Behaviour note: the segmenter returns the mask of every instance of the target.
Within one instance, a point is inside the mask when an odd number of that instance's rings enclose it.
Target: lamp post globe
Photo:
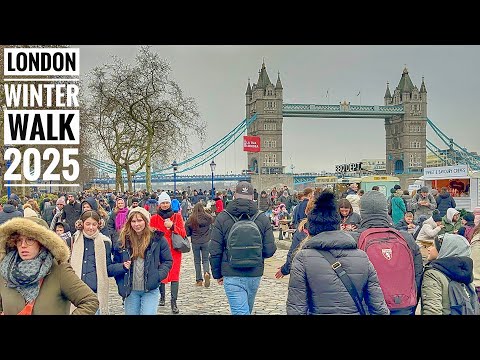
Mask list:
[[[216,164],[213,159],[212,162],[210,164],[211,172],[212,176],[211,181],[211,198],[213,201],[214,195],[214,173],[216,165]]]

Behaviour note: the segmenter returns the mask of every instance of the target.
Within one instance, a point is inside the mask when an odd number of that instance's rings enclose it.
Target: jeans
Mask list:
[[[254,302],[257,291],[260,284],[261,277],[248,277],[228,276],[224,276],[223,281],[224,288],[230,307],[231,315],[250,315],[253,310]]]
[[[155,287],[155,289],[147,291],[132,290],[129,296],[125,298],[124,305],[125,315],[156,315],[160,294],[159,289]]]
[[[209,254],[208,250],[209,242],[202,244],[198,244],[192,243],[192,249],[194,258],[194,262],[196,277],[196,281],[200,281],[203,280],[203,275],[207,271],[210,275],[209,260]],[[203,265],[203,273],[201,267],[201,262]]]

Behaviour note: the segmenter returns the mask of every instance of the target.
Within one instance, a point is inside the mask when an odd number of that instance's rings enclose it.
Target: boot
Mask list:
[[[159,304],[157,305],[161,306],[165,306],[165,284],[163,283],[161,283],[159,287],[160,293],[160,297]]]
[[[171,299],[173,300],[171,300],[171,305],[172,313],[174,314],[178,314],[179,312],[179,310],[176,304],[176,300]]]
[[[177,314],[179,313],[179,310],[176,303],[177,297],[178,297],[179,283],[178,281],[174,282],[172,280],[171,285],[171,305],[172,313]]]

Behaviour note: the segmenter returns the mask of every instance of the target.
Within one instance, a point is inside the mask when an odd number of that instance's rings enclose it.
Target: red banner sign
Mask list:
[[[243,139],[243,150],[249,152],[260,152],[260,143],[261,141],[259,136],[244,136]]]

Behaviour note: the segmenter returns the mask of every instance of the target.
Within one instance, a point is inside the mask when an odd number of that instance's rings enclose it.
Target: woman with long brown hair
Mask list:
[[[118,246],[114,246],[113,253],[115,266],[112,271],[117,283],[119,295],[124,299],[125,315],[156,315],[158,302],[160,297],[159,286],[161,281],[166,278],[173,263],[172,256],[166,239],[163,232],[153,229],[149,226],[150,214],[147,210],[141,207],[135,207],[130,210],[126,222],[120,231]]]
[[[208,249],[210,238],[210,227],[214,220],[214,219],[210,214],[206,213],[203,205],[199,202],[194,207],[192,213],[189,217],[185,225],[186,233],[191,239],[192,247],[194,258],[194,263],[196,275],[196,285],[201,286],[210,287],[210,277],[211,279],[209,264],[209,253]],[[203,265],[203,274],[202,272],[201,265]],[[205,279],[205,283],[203,283],[203,276]]]

